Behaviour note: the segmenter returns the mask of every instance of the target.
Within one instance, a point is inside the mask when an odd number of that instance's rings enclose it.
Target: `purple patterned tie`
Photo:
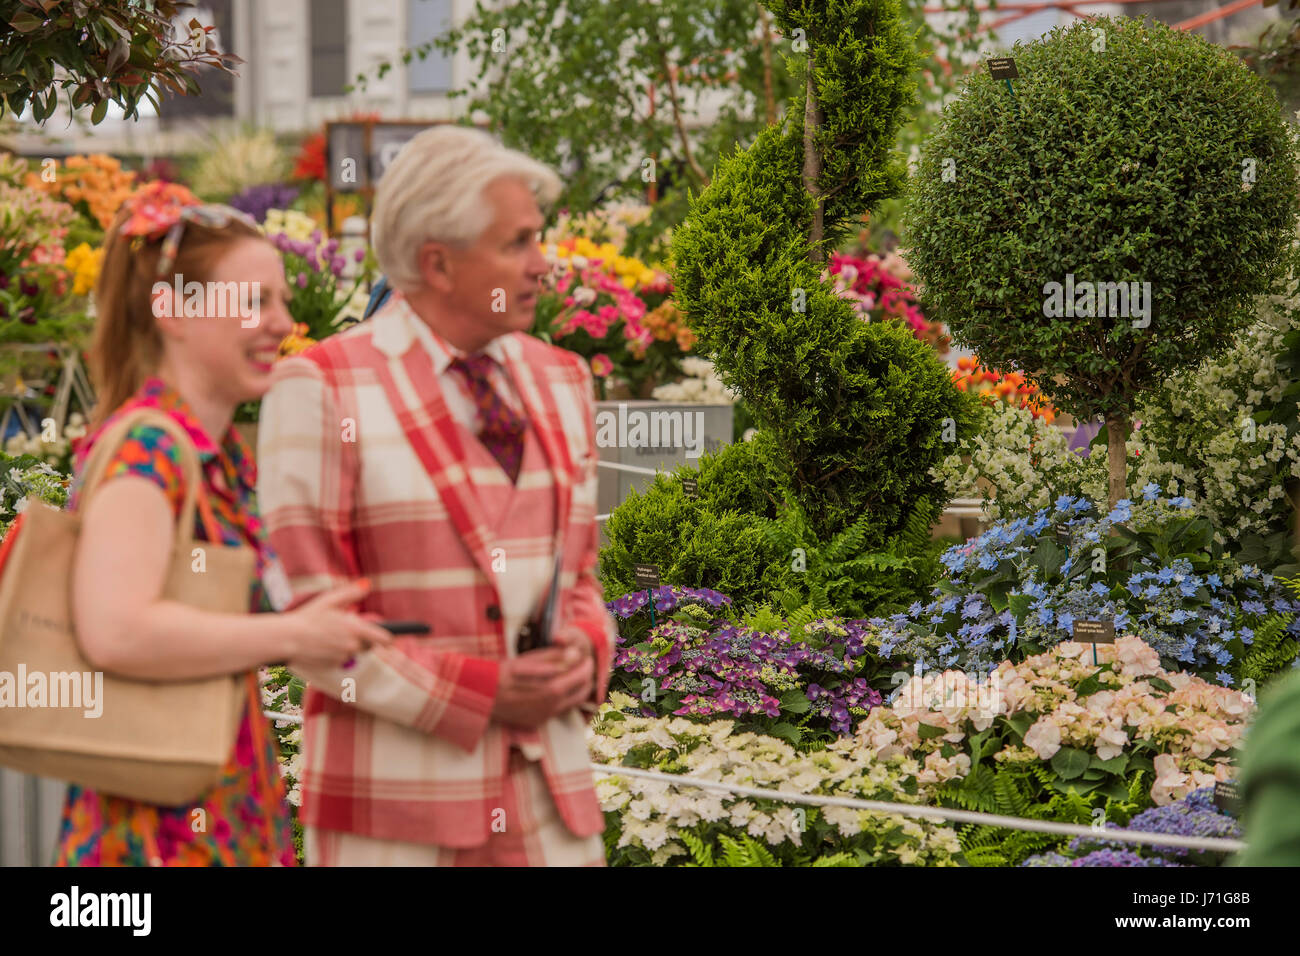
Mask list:
[[[480,425],[479,440],[499,463],[514,483],[517,479],[521,464],[527,420],[510,408],[492,386],[487,376],[495,361],[490,356],[481,354],[463,358],[453,358],[450,367],[462,374],[477,407]]]

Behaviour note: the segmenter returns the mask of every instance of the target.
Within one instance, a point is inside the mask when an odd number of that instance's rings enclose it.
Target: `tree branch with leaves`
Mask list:
[[[0,22],[9,28],[0,33],[0,114],[21,115],[29,105],[33,119],[40,123],[56,112],[62,90],[65,104],[72,108],[90,107],[92,124],[104,120],[110,102],[121,106],[127,118],[136,118],[142,98],[158,109],[158,95],[165,89],[181,96],[199,93],[196,75],[203,66],[230,72],[241,58],[218,50],[211,35],[212,29],[191,18],[187,33],[178,34],[173,24],[181,11],[195,4],[168,0],[112,0],[103,3],[86,0],[0,0]]]

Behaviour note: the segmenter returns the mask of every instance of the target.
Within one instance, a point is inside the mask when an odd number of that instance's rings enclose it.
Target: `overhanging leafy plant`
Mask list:
[[[762,459],[757,455],[753,443],[742,442],[700,457],[698,469],[682,467],[671,475],[660,475],[642,492],[633,491],[612,513],[606,525],[608,544],[600,552],[600,574],[607,600],[640,589],[633,570],[639,562],[659,565],[661,582],[673,585],[708,588],[725,593],[741,606],[766,602],[777,589],[790,554],[780,552],[764,531],[779,502]],[[687,498],[681,483],[684,477],[697,480],[698,498]]]
[[[92,106],[91,123],[98,124],[106,115],[110,101],[122,107],[128,120],[137,118],[140,99],[146,99],[157,109],[157,94],[166,89],[178,95],[198,94],[197,72],[206,65],[233,74],[232,65],[244,62],[238,57],[218,50],[207,29],[191,18],[188,34],[177,35],[172,24],[191,3],[168,0],[0,0],[0,21],[10,28],[0,33],[0,116],[7,110],[20,115],[29,102],[33,119],[39,122],[52,116],[57,106],[59,87],[71,107]]]

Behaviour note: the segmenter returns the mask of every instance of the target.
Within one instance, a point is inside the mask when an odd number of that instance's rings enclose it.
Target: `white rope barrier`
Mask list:
[[[598,467],[602,467],[615,470],[639,474],[652,475],[669,474],[661,469],[654,469],[603,460],[597,460]]]
[[[663,781],[673,786],[725,791],[741,795],[799,804],[831,806],[928,818],[944,821],[979,824],[1021,830],[1161,846],[1180,847],[1235,853],[1245,848],[1244,842],[1236,839],[1187,837],[1125,830],[1098,831],[1086,826],[939,807],[818,795],[800,794],[625,767],[592,763],[593,775],[600,777],[621,776]],[[302,716],[264,710],[264,716],[281,723],[302,724]]]
[[[772,799],[784,802],[831,806],[994,826],[1014,829],[1154,845],[1232,852],[1243,850],[1245,843],[1235,839],[1189,837],[1125,830],[1096,830],[1086,826],[929,806],[795,793],[751,787],[685,776],[604,764],[592,764],[596,776],[629,776],[662,781],[675,785],[727,791],[741,795]]]

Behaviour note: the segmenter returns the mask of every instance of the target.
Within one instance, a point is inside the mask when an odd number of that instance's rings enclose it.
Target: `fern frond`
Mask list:
[[[862,551],[864,547],[867,533],[872,517],[870,512],[864,512],[849,526],[840,531],[823,549],[822,558],[828,563],[837,563]]]
[[[685,831],[681,831],[679,837],[690,853],[693,861],[692,865],[700,867],[715,867],[712,847],[704,842],[698,835]]]

